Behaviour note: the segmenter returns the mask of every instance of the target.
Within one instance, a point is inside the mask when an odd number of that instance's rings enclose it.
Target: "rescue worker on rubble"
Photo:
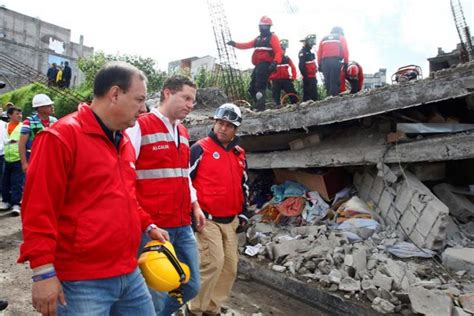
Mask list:
[[[362,90],[364,81],[363,71],[362,67],[358,63],[354,61],[350,61],[347,67],[347,71],[344,71],[344,67],[341,67],[341,93],[346,92],[346,79],[351,87],[350,94],[354,94]]]
[[[196,241],[191,224],[191,213],[196,220],[198,230],[204,228],[206,220],[197,200],[195,191],[189,177],[189,159],[190,155],[188,131],[181,122],[193,109],[197,90],[195,83],[185,76],[177,75],[169,78],[164,82],[160,95],[160,102],[157,108],[152,108],[150,112],[139,117],[135,126],[127,131],[130,137],[136,153],[137,195],[139,203],[144,210],[150,214],[157,225],[166,230],[169,234],[170,241],[173,245],[179,260],[189,266],[191,275],[189,282],[180,286],[179,291],[182,297],[171,296],[164,292],[159,292],[149,289],[152,296],[156,314],[168,316],[175,312],[185,303],[197,295],[200,286],[199,277],[199,261]],[[150,241],[149,236],[143,233],[141,249]]]
[[[299,69],[302,75],[303,87],[303,101],[311,100],[316,101],[318,98],[317,81],[316,74],[318,69],[317,67],[315,54],[312,51],[313,46],[316,44],[316,35],[311,34],[306,36],[304,40],[302,40],[303,46],[299,53]]]
[[[281,63],[282,57],[282,51],[278,37],[274,33],[270,31],[272,25],[272,21],[268,16],[264,16],[260,19],[259,26],[260,35],[249,42],[245,43],[238,43],[232,40],[226,43],[229,45],[239,49],[244,49],[255,48],[252,57],[252,62],[255,66],[254,70],[252,71],[249,92],[254,99],[257,111],[265,111],[265,95],[270,74],[276,70],[279,63]]]
[[[324,76],[324,83],[328,95],[335,96],[339,94],[341,85],[340,81],[341,63],[345,72],[349,61],[349,55],[347,43],[345,39],[343,29],[337,25],[331,30],[330,34],[322,39],[319,45],[318,52],[317,51],[319,67]]]
[[[44,315],[150,315],[154,313],[152,300],[137,265],[136,253],[140,244],[141,232],[147,230],[150,238],[165,241],[168,237],[166,232],[153,225],[150,217],[138,206],[135,190],[136,179],[134,150],[127,135],[121,132],[128,127],[133,126],[139,114],[145,112],[146,76],[134,66],[121,62],[111,62],[100,69],[95,78],[93,92],[94,96],[91,105],[81,103],[77,111],[63,118],[55,124],[37,135],[28,170],[22,206],[23,242],[20,251],[19,264],[28,260],[33,271],[32,302],[35,309]]]
[[[236,134],[238,128],[241,124],[242,118],[240,109],[234,104],[227,103],[222,105],[214,112],[214,125],[208,136],[200,140],[191,147],[191,176],[199,202],[207,219],[206,227],[196,234],[200,255],[201,288],[198,295],[188,305],[188,315],[220,315],[222,304],[228,299],[237,274],[238,252],[238,240],[236,231],[239,227],[243,227],[248,223],[247,212],[248,184],[247,167],[244,149],[238,146],[239,138]]]
[[[280,42],[282,50],[282,61],[277,65],[277,69],[270,76],[272,91],[272,96],[277,106],[281,104],[281,91],[283,90],[289,98],[291,104],[296,104],[298,101],[297,93],[294,87],[293,82],[296,78],[296,68],[293,63],[291,59],[285,53],[288,46],[288,40],[282,39]]]

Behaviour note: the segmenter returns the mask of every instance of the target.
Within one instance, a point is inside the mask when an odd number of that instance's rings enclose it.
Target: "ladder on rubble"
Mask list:
[[[467,26],[460,0],[450,0],[451,8],[456,28],[460,39],[461,45],[461,62],[465,62],[474,60],[474,51],[471,37],[468,25]]]
[[[0,69],[4,69],[30,83],[40,84],[51,91],[56,94],[64,97],[77,103],[84,102],[88,99],[76,92],[70,89],[63,89],[53,86],[48,86],[48,80],[46,76],[32,67],[12,57],[2,53],[0,53]]]
[[[235,48],[226,44],[226,43],[232,39],[222,0],[208,0],[207,3],[216,44],[218,55],[218,65],[216,65],[215,72],[216,77],[221,77],[218,79],[222,79],[223,87],[229,99],[234,102],[237,102],[244,99],[246,95],[241,73],[236,57]]]

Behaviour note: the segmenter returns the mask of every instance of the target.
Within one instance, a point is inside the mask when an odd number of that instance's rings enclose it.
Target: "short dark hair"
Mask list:
[[[134,66],[130,64],[123,62],[119,62],[110,62],[104,65],[99,71],[95,77],[94,82],[94,86],[93,91],[94,97],[101,97],[105,95],[113,86],[118,86],[122,91],[127,92],[130,87],[132,80],[133,76],[137,75],[140,79],[146,82],[147,81],[146,77],[143,72]]]
[[[68,61],[65,61],[65,64],[66,66],[70,64],[69,63]]]
[[[160,103],[162,103],[164,99],[164,91],[165,89],[169,89],[173,94],[177,92],[182,90],[184,85],[187,85],[194,88],[197,88],[196,84],[189,78],[185,76],[181,75],[175,75],[170,77],[164,82],[164,83],[160,93]]]
[[[22,111],[22,109],[18,107],[12,106],[13,107],[9,107],[7,110],[7,114],[8,116],[12,115],[15,111],[17,111],[21,113]]]

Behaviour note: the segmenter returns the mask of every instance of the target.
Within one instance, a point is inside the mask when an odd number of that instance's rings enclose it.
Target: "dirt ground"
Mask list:
[[[31,272],[27,264],[17,264],[18,251],[21,240],[21,226],[19,217],[11,217],[4,213],[0,213],[0,299],[5,299],[9,301],[9,306],[4,312],[0,312],[0,316],[17,316],[38,315],[31,306]],[[263,285],[248,281],[242,280],[238,280],[235,285],[228,306],[229,310],[224,314],[237,316],[244,315],[326,315],[319,311],[299,301],[281,294]]]

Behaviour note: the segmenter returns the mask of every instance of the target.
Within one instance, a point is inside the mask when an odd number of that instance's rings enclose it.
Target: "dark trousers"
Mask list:
[[[358,79],[347,79],[349,82],[351,86],[351,92],[349,93],[353,94],[356,93],[360,91],[359,84],[359,83]]]
[[[250,85],[248,90],[250,94],[255,100],[256,106],[257,111],[261,111],[265,110],[265,93],[267,88],[269,76],[270,74],[268,69],[270,64],[269,62],[263,62],[258,64],[257,64],[252,72],[251,77]]]
[[[329,58],[324,58],[322,61],[321,66],[324,77],[324,82],[328,95],[335,96],[339,94],[340,90],[340,80],[341,66],[342,66],[341,62],[341,58],[337,57],[333,57]]]
[[[22,198],[24,179],[24,175],[21,164],[21,161],[13,162],[7,162],[6,160],[3,177],[2,192],[3,202],[7,203],[11,205],[19,205]]]
[[[291,104],[296,104],[298,101],[297,94],[293,84],[293,81],[289,79],[279,79],[275,80],[272,80],[272,96],[274,101],[277,105],[281,105],[280,99],[282,89],[286,94],[290,94],[289,97]]]
[[[303,79],[303,101],[306,101],[311,100],[316,101],[318,98],[317,83],[317,79],[315,78],[305,78],[307,79]]]

